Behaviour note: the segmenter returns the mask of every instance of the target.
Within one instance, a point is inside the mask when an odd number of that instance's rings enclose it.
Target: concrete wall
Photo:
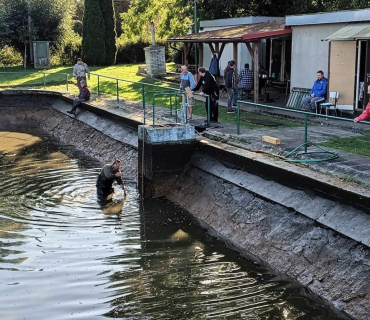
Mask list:
[[[338,24],[315,25],[297,26],[293,26],[292,47],[292,62],[291,87],[311,88],[316,78],[316,72],[319,70],[323,70],[326,77],[328,76],[329,58],[329,41],[320,41],[332,33],[342,28],[345,24],[343,23],[336,23]]]

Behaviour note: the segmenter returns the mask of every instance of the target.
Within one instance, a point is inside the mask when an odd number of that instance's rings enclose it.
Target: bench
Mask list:
[[[287,102],[286,107],[294,109],[301,109],[301,110],[305,109],[302,103],[302,99],[307,96],[308,96],[311,90],[311,89],[295,87],[293,87],[289,96],[289,98]]]

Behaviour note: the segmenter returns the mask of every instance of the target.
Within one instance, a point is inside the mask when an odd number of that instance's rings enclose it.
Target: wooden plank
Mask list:
[[[276,145],[280,145],[281,143],[280,139],[278,138],[273,137],[269,136],[262,136],[262,141],[272,144]]]

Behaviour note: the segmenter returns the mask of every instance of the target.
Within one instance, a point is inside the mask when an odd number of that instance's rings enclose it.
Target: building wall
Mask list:
[[[335,24],[315,25],[293,26],[292,45],[292,60],[291,83],[291,87],[311,88],[316,78],[316,72],[319,70],[323,70],[326,76],[328,75],[329,59],[329,41],[321,41],[321,40],[346,25],[345,23],[339,23]]]

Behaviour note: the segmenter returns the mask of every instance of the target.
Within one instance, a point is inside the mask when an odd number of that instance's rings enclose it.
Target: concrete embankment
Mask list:
[[[370,319],[370,238],[369,191],[364,187],[343,183],[337,178],[328,176],[256,153],[204,139],[199,139],[199,146],[187,168],[175,181],[167,198],[185,208],[216,236],[220,238],[247,256],[251,254],[265,261],[278,270],[291,276],[356,319]],[[137,123],[131,120],[110,115],[103,110],[89,106],[91,112],[84,110],[74,119],[63,113],[70,107],[64,98],[54,95],[21,95],[1,95],[0,100],[0,130],[27,130],[31,128],[41,128],[59,138],[61,142],[73,145],[104,163],[117,156],[123,157],[125,173],[131,177],[137,177]]]

